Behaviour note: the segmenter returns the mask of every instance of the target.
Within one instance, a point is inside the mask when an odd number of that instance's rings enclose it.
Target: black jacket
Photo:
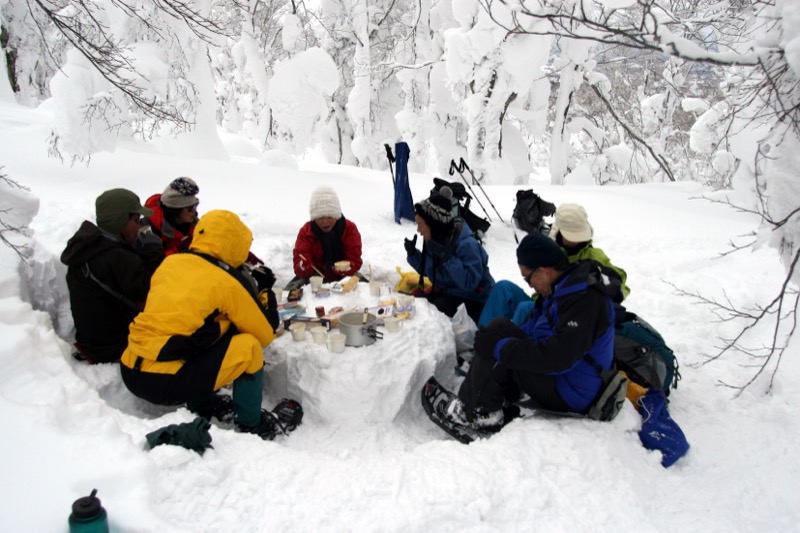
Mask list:
[[[144,246],[141,255],[119,237],[101,230],[90,222],[84,221],[78,231],[69,241],[60,259],[68,268],[66,279],[69,291],[72,314],[76,330],[76,341],[86,355],[94,362],[113,362],[119,359],[127,344],[128,326],[143,305],[150,287],[150,279],[155,269],[163,258],[163,248],[154,244]],[[93,276],[129,301],[128,303],[113,295],[88,276],[86,266]]]

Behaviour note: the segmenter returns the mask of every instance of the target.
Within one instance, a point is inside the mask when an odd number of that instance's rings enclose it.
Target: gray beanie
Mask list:
[[[137,213],[144,216],[151,216],[153,211],[141,205],[138,196],[134,193],[128,190],[119,188],[106,191],[99,196],[96,200],[96,221],[98,227],[110,233],[116,234],[121,232],[125,229],[131,214]]]
[[[172,208],[182,208],[194,206],[199,203],[196,196],[199,192],[199,188],[193,179],[186,177],[179,177],[171,182],[164,191],[161,196],[161,202],[164,206]]]
[[[330,217],[338,220],[341,216],[342,212],[338,197],[336,193],[331,187],[325,186],[321,186],[313,191],[310,201],[309,210],[310,219],[313,220],[320,218]]]

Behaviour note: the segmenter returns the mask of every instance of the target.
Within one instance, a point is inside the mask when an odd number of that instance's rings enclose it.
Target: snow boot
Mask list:
[[[219,422],[223,424],[229,424],[233,422],[234,418],[234,402],[230,395],[213,393],[199,398],[187,403],[187,408],[192,412],[199,416],[204,418],[209,421],[214,417]]]
[[[278,418],[272,413],[262,408],[260,416],[260,420],[258,424],[253,426],[246,426],[236,422],[236,431],[243,433],[248,433],[257,435],[264,440],[272,440],[277,436],[284,433]]]

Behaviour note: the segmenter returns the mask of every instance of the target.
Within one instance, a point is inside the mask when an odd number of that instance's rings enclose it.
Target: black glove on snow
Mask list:
[[[251,274],[257,284],[259,292],[266,289],[272,289],[276,280],[275,276],[271,269],[263,265],[259,265],[251,270]]]
[[[404,246],[407,252],[407,255],[413,255],[416,251],[416,244],[418,235],[416,233],[412,239],[404,239]]]

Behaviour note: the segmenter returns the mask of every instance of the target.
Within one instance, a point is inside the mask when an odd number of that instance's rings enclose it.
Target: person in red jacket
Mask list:
[[[199,203],[197,196],[199,189],[195,181],[187,177],[179,177],[171,182],[161,194],[154,194],[147,199],[144,206],[154,211],[151,216],[143,218],[140,223],[142,227],[141,232],[146,233],[149,229],[161,238],[166,256],[179,252],[187,250],[192,239],[194,228],[198,220],[197,208]]]
[[[299,231],[293,251],[293,263],[295,278],[286,285],[287,290],[298,288],[308,283],[311,277],[322,274],[325,282],[338,281],[346,277],[355,275],[363,279],[358,272],[362,265],[362,245],[361,236],[355,224],[343,216],[338,197],[335,191],[327,186],[320,186],[312,194],[309,207],[310,221],[304,224]]]

